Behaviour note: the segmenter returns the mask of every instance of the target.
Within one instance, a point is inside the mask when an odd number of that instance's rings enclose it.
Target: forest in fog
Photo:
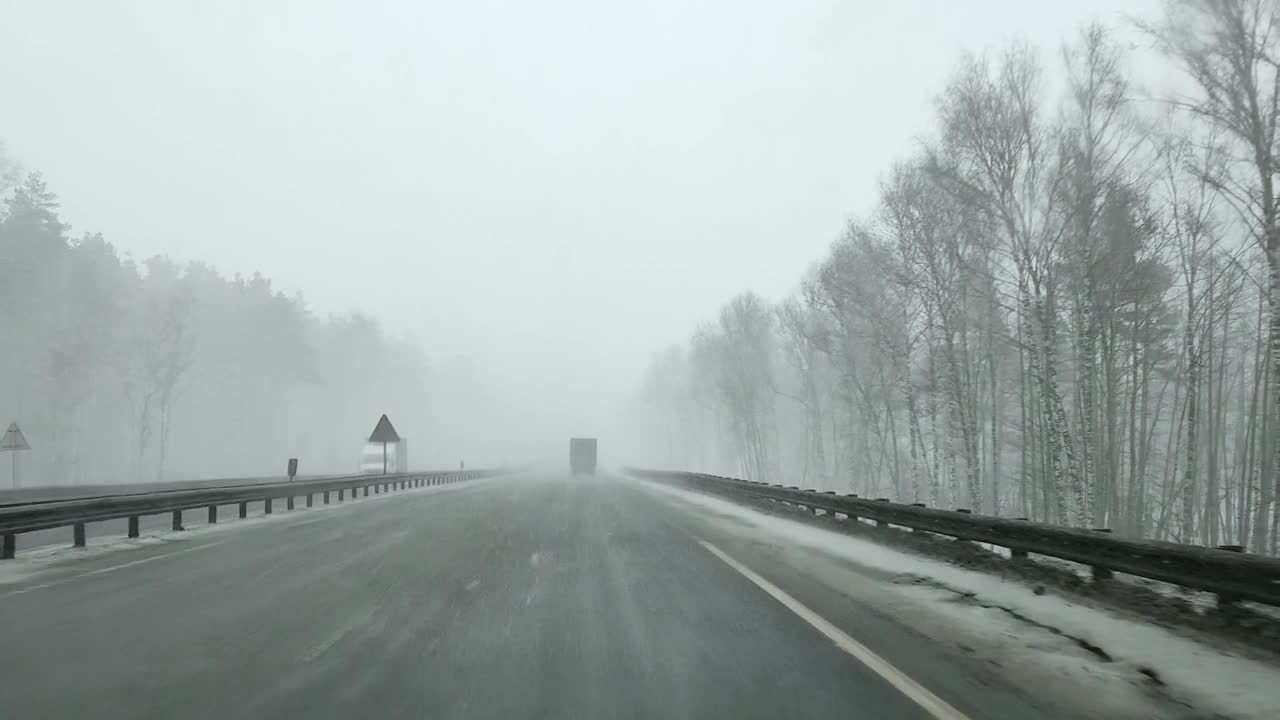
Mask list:
[[[387,412],[408,441],[411,467],[454,467],[471,449],[473,465],[500,460],[473,437],[489,397],[466,359],[428,356],[416,343],[390,334],[367,316],[355,314],[315,317],[300,298],[278,293],[266,277],[225,277],[211,266],[154,257],[139,261],[123,255],[101,234],[73,232],[60,216],[57,196],[37,172],[19,172],[17,161],[0,153],[0,374],[0,405],[4,423],[18,421],[33,449],[20,455],[19,478],[23,486],[283,475],[287,457],[300,457],[302,474],[355,473],[363,443],[381,413]],[[10,487],[8,456],[0,469],[0,487]]]
[[[657,355],[643,383],[637,415],[664,466],[1060,523],[1183,542],[1244,545],[1254,552],[1276,552],[1280,505],[1275,502],[1280,400],[1280,224],[1275,186],[1280,95],[1280,31],[1270,3],[1174,0],[1161,16],[1137,21],[1143,38],[1169,68],[1166,87],[1142,87],[1131,68],[1134,48],[1106,26],[1087,25],[1053,49],[1016,44],[961,58],[935,105],[937,117],[917,150],[892,167],[854,170],[882,173],[877,209],[855,219],[789,297],[775,304],[749,291],[732,298],[686,342]]]

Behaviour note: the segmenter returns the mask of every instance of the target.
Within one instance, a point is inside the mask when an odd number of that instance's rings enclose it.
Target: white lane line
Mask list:
[[[129,562],[97,569],[47,583],[32,586],[16,590],[0,595],[0,599],[58,586],[84,578],[108,573],[176,556],[208,549],[229,542],[229,539],[213,542],[160,555],[153,556]]]
[[[309,647],[299,659],[304,663],[311,663],[329,650],[346,637],[370,621],[376,613],[375,609],[371,608],[352,618],[349,622],[325,639]]]
[[[707,541],[699,540],[700,544],[710,552],[752,582],[835,643],[840,648],[881,677],[937,720],[970,720],[966,716],[827,620],[755,572]]]

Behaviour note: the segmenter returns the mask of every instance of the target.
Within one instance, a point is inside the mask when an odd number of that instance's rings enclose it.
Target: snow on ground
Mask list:
[[[794,545],[817,551],[867,568],[924,578],[924,583],[892,584],[898,594],[909,596],[959,626],[975,623],[989,625],[990,635],[1012,636],[1025,635],[1032,625],[1050,628],[1105,652],[1113,662],[1085,667],[1078,663],[1063,662],[1056,670],[1091,676],[1076,678],[1095,683],[1116,679],[1119,670],[1153,670],[1169,696],[1196,709],[1212,711],[1243,720],[1276,720],[1280,715],[1280,663],[1274,664],[1248,649],[1233,650],[1212,646],[1167,629],[1048,592],[1039,595],[1022,583],[905,552],[856,537],[763,513],[727,500],[647,481],[636,481],[670,499],[748,524],[755,534],[764,533]],[[1053,664],[1060,660],[1041,652],[1026,657]]]
[[[275,523],[309,522],[318,513],[334,512],[362,506],[367,503],[400,499],[407,493],[438,493],[473,486],[484,479],[478,479],[460,483],[405,489],[339,502],[334,501],[327,505],[320,503],[308,508],[300,503],[294,511],[285,510],[283,504],[272,514],[259,514],[243,519],[222,517],[216,525],[197,521],[181,531],[165,530],[143,531],[138,538],[131,539],[121,535],[88,537],[84,548],[76,548],[70,544],[70,528],[66,544],[43,545],[18,551],[13,560],[0,561],[0,586],[10,585],[28,580],[65,564],[112,553],[196,539],[211,535]]]

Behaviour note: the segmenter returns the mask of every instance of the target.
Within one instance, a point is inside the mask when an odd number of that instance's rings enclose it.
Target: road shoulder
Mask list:
[[[984,718],[1199,718],[1208,709],[1232,718],[1268,718],[1275,708],[1273,682],[1263,686],[1258,675],[1243,697],[1220,705],[1212,698],[1153,680],[1132,657],[1098,655],[1095,645],[1033,618],[1019,616],[977,594],[934,585],[919,574],[920,562],[886,562],[886,553],[866,553],[865,541],[754,511],[721,499],[626,479],[638,491],[673,509],[689,532],[705,537],[787,591],[965,713]],[[1240,690],[1239,679],[1224,679],[1227,692]],[[1186,658],[1192,664],[1207,658],[1198,656]]]

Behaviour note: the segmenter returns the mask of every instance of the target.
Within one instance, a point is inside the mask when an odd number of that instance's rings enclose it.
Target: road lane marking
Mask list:
[[[302,663],[311,663],[332,648],[342,640],[371,621],[377,611],[373,608],[369,608],[362,613],[350,619],[348,623],[323,640],[310,646],[299,658]]]
[[[841,649],[878,675],[937,720],[970,720],[966,716],[827,620],[784,591],[709,542],[698,540],[703,547],[764,591],[831,640]]]
[[[16,590],[0,595],[0,599],[58,586],[84,578],[113,572],[184,554],[209,549],[230,541],[226,539],[168,553],[89,571],[58,580]]]

